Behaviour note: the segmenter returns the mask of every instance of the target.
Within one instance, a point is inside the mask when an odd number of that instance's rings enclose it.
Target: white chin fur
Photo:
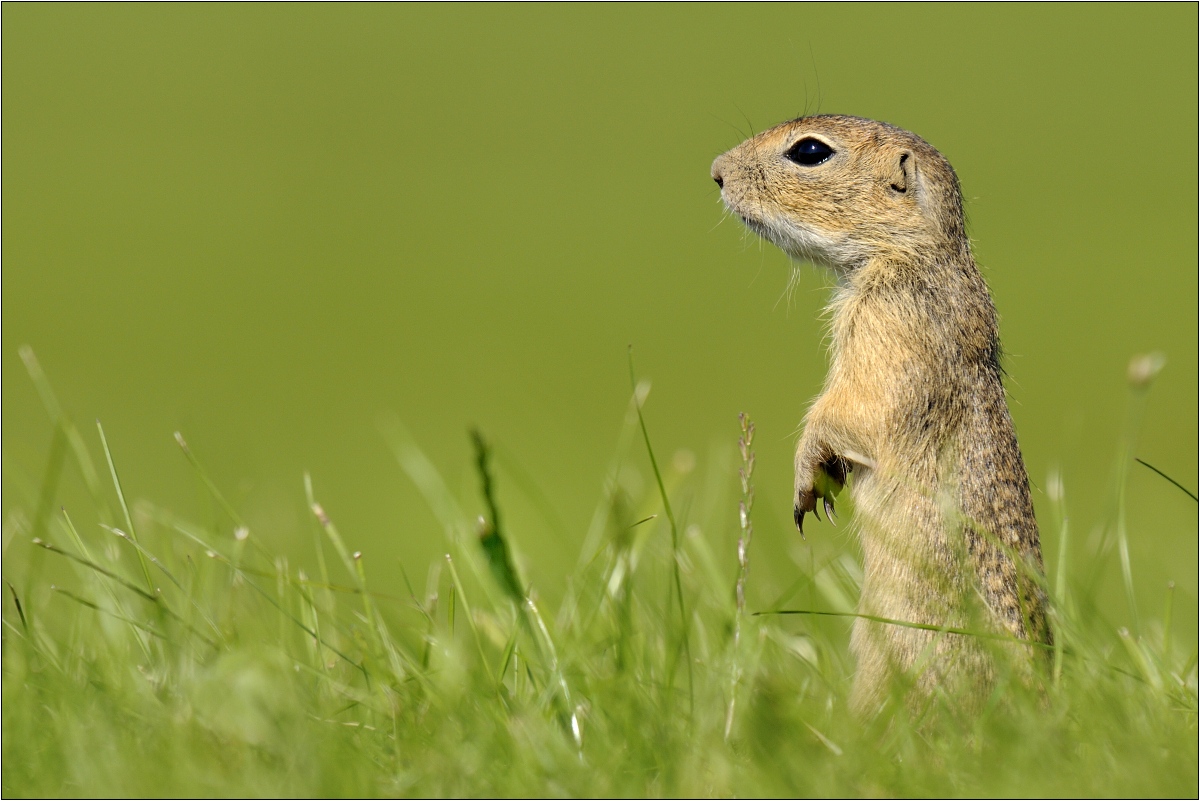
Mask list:
[[[753,219],[743,217],[748,227],[794,258],[809,261],[836,269],[848,269],[862,259],[859,249],[845,234],[835,235],[806,226],[801,226],[790,220],[777,218]]]

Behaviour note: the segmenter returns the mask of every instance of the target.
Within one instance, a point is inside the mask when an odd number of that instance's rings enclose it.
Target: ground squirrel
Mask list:
[[[945,157],[918,136],[885,123],[848,116],[818,115],[782,123],[716,158],[711,171],[726,205],[754,231],[795,258],[830,267],[839,279],[828,309],[831,320],[830,366],[823,390],[807,414],[795,458],[795,522],[799,528],[819,501],[832,518],[834,496],[853,469],[854,524],[861,536],[865,566],[859,613],[913,623],[988,632],[1050,644],[1039,539],[1026,473],[1005,399],[995,309],[969,248],[957,176]],[[871,714],[899,680],[912,683],[909,698],[928,698],[934,690],[956,688],[979,700],[996,679],[997,651],[1028,653],[1044,649],[989,639],[873,622],[860,617],[855,622],[850,643],[858,662],[850,703],[861,713]]]

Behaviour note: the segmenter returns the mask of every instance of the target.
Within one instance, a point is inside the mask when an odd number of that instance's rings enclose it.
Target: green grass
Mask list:
[[[846,709],[853,662],[847,648],[849,619],[835,615],[761,615],[745,600],[754,582],[753,427],[730,425],[730,440],[740,438],[741,476],[719,476],[738,496],[710,513],[741,548],[724,552],[687,524],[688,470],[661,467],[652,450],[652,421],[641,414],[648,385],[637,384],[609,478],[563,599],[552,607],[520,573],[521,541],[504,526],[505,474],[495,474],[486,436],[474,436],[483,518],[474,522],[401,424],[386,427],[387,442],[444,527],[447,556],[416,577],[351,551],[307,482],[317,563],[305,571],[270,551],[215,486],[181,436],[178,442],[219,515],[211,524],[185,520],[150,502],[129,505],[101,428],[103,465],[62,411],[30,353],[24,355],[56,427],[45,474],[28,516],[6,523],[4,543],[38,541],[14,576],[7,561],[3,637],[3,792],[6,797],[59,795],[784,796],[1195,796],[1197,791],[1197,635],[1172,629],[1169,593],[1161,610],[1138,609],[1136,630],[1114,629],[1097,611],[1097,571],[1126,552],[1122,502],[1114,503],[1109,536],[1081,546],[1067,533],[1060,484],[1049,487],[1064,552],[1050,581],[1057,643],[1044,694],[1004,680],[978,717],[958,715],[956,698],[942,697],[918,720],[896,704],[872,723],[855,722]],[[862,575],[849,553],[799,573],[773,610],[811,598],[810,611],[849,613]],[[102,526],[81,531],[55,502],[60,475],[71,464],[80,470]],[[622,479],[621,464],[647,457],[654,480],[641,496]],[[1131,452],[1116,473],[1121,498]]]

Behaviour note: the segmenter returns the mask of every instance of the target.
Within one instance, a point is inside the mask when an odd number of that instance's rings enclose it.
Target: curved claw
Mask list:
[[[811,510],[815,517],[820,523],[821,519],[818,509],[820,508],[816,504],[814,498],[814,505],[812,510]]]
[[[804,538],[803,525],[803,521],[805,513],[797,504],[794,508],[794,520],[797,528],[803,539]]]
[[[834,504],[832,500],[828,498],[823,498],[823,503],[827,517],[832,526],[836,526],[837,523],[834,512]]]

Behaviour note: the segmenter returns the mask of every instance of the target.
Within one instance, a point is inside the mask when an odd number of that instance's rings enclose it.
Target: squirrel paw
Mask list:
[[[803,520],[806,513],[811,511],[820,521],[820,517],[816,501],[820,498],[827,517],[832,525],[837,525],[834,500],[844,486],[847,476],[851,470],[851,465],[847,460],[835,455],[827,458],[817,466],[811,487],[797,489],[794,511],[794,520],[798,530],[803,538]]]

